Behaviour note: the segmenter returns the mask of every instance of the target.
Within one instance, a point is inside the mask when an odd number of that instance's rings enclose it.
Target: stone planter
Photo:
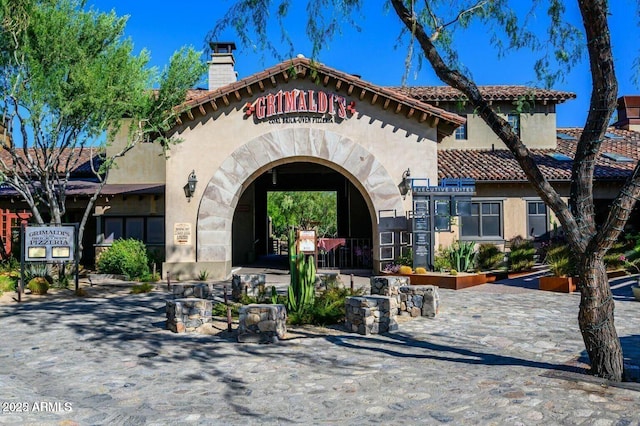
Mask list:
[[[544,277],[539,277],[539,290],[568,293],[576,292],[578,277],[567,277],[548,276]]]

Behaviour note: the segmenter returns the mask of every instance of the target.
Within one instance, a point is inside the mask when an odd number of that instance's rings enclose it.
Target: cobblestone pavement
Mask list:
[[[160,290],[138,296],[120,290],[106,297],[55,299],[0,306],[1,342],[0,353],[0,424],[125,425],[148,424],[423,424],[490,425],[640,425],[640,386],[629,382],[615,387],[582,374],[584,350],[577,324],[579,295],[551,293],[528,289],[524,279],[522,286],[512,282],[486,285],[460,291],[440,290],[441,310],[436,318],[403,320],[397,332],[366,337],[333,329],[302,328],[290,330],[289,338],[276,345],[239,344],[223,329],[216,335],[176,335],[164,329],[166,292]],[[640,365],[639,303],[631,300],[628,280],[612,283],[616,294],[616,324],[625,352],[626,364]],[[267,284],[286,282],[286,277],[270,275]],[[366,285],[366,279],[358,278],[358,285]]]

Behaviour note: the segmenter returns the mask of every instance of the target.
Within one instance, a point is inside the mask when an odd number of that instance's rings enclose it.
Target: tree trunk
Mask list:
[[[614,324],[614,302],[608,280],[603,258],[588,252],[579,260],[579,268],[581,299],[578,320],[581,333],[590,361],[592,374],[614,381],[621,381],[623,372],[623,357],[621,345]]]

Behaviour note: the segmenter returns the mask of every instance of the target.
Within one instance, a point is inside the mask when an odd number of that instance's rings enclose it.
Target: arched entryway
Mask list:
[[[361,145],[346,137],[334,132],[311,128],[290,128],[272,131],[251,140],[236,150],[224,160],[207,185],[199,206],[196,238],[198,262],[226,262],[230,271],[232,258],[232,229],[234,212],[243,193],[254,181],[269,170],[280,165],[299,162],[308,162],[325,166],[341,174],[361,193],[366,203],[373,226],[374,264],[378,252],[377,212],[394,210],[398,215],[404,215],[402,200],[396,184],[379,161]]]

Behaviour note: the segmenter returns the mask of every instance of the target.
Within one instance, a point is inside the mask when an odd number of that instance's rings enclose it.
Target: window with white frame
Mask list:
[[[468,138],[467,122],[465,120],[465,123],[459,126],[455,131],[455,140],[467,140]],[[466,118],[465,119],[467,118],[466,115],[462,117]]]
[[[541,201],[527,201],[527,224],[529,237],[534,238],[540,237],[548,231],[548,218],[546,205]]]
[[[520,114],[515,113],[511,113],[507,115],[507,120],[511,126],[515,134],[519,137],[521,136],[521,127]]]

